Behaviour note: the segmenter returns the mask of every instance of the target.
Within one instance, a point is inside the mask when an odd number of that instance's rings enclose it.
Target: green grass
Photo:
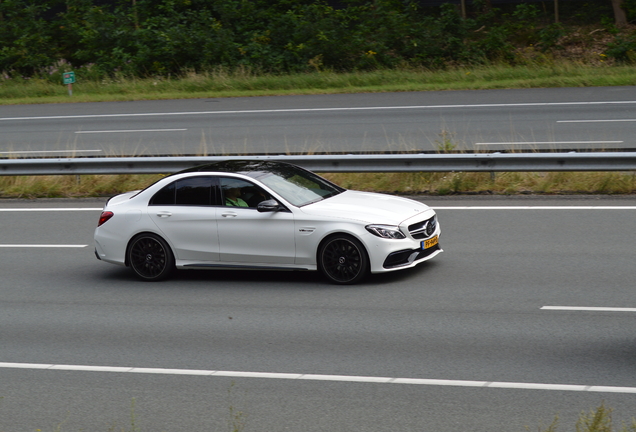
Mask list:
[[[283,75],[257,74],[244,70],[228,72],[221,69],[203,73],[187,73],[177,78],[148,78],[144,79],[120,77],[98,80],[79,80],[73,86],[73,96],[68,95],[67,86],[44,78],[25,79],[19,78],[0,80],[0,104],[16,104],[117,101],[278,95],[294,95],[381,92],[525,88],[607,86],[636,85],[636,68],[631,66],[587,65],[566,60],[557,64],[516,66],[495,65],[470,68],[464,67],[438,71],[419,69],[380,70],[368,72],[336,73],[326,71],[302,74]]]

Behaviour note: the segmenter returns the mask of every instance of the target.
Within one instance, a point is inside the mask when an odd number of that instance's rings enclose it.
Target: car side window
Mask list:
[[[178,180],[166,186],[156,193],[150,200],[149,205],[160,205],[203,206],[218,205],[218,188],[214,177],[190,177]]]
[[[250,182],[241,179],[233,178],[223,177],[219,179],[223,205],[233,207],[256,208],[259,203],[266,200],[271,199],[271,195],[266,192],[261,188]]]

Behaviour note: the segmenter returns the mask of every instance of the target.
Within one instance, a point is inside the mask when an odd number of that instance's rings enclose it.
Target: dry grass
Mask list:
[[[77,176],[68,175],[64,176],[11,176],[0,177],[0,198],[23,198],[27,199],[38,198],[64,198],[110,196],[127,191],[141,189],[159,179],[162,175],[95,175]]]
[[[630,194],[636,192],[636,173],[602,172],[567,172],[521,173],[505,173],[398,173],[330,174],[324,176],[347,188],[353,189],[403,194],[423,194],[438,195],[461,194]]]
[[[348,189],[403,194],[449,195],[455,194],[636,194],[636,173],[614,172],[557,172],[535,173],[459,173],[340,173],[322,174],[327,178]],[[144,188],[162,177],[161,175],[100,175],[68,176],[32,176],[0,177],[0,198],[61,198],[111,196],[122,192]]]

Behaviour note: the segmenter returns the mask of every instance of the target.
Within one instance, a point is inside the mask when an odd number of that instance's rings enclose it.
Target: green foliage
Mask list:
[[[593,24],[598,25],[605,16],[609,18],[613,17],[611,2],[602,2],[591,0],[587,0],[582,2],[559,2],[560,12],[561,16],[571,17],[570,20],[585,25]]]
[[[626,37],[617,36],[613,42],[608,45],[605,55],[616,60],[617,62],[621,63],[630,64],[636,62],[636,33]]]
[[[283,73],[372,70],[407,66],[440,69],[493,62],[515,63],[514,49],[532,45],[541,50],[554,47],[564,32],[563,27],[552,23],[549,14],[535,4],[502,5],[502,9],[493,8],[484,0],[475,0],[470,7],[468,18],[462,18],[456,5],[445,3],[438,7],[422,7],[418,0],[349,0],[340,2],[338,7],[325,0],[123,0],[109,2],[86,0],[2,0],[0,4],[0,70],[12,76],[41,77],[58,81],[62,72],[73,69],[78,72],[78,79],[121,76],[140,77],[171,77],[189,71],[197,72],[221,67],[233,70],[242,68],[267,73]]]
[[[5,70],[9,69],[15,73],[30,76],[37,70],[53,63],[56,59],[55,44],[53,40],[53,27],[44,19],[44,15],[50,8],[49,2],[43,2],[37,3],[24,0],[8,0],[0,2],[0,15],[2,19],[0,27],[0,68]]]
[[[634,19],[636,19],[636,0],[624,0],[623,4],[622,6],[625,11],[626,12],[628,21],[633,22]]]
[[[549,25],[539,31],[537,35],[538,37],[538,43],[543,50],[546,50],[557,46],[559,39],[565,35],[565,30],[563,26],[557,22],[553,24]]]

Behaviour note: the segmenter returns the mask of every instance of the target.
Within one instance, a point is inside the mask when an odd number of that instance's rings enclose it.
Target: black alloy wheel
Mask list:
[[[346,235],[336,235],[326,240],[320,247],[318,257],[318,264],[321,271],[332,283],[339,284],[353,284],[358,282],[366,276],[369,270],[369,261],[367,253],[364,247],[358,240]]]
[[[138,236],[133,239],[128,249],[128,263],[135,274],[140,278],[147,281],[157,281],[165,279],[172,273],[175,264],[174,257],[170,248],[166,242],[160,237],[150,233],[146,233]]]

